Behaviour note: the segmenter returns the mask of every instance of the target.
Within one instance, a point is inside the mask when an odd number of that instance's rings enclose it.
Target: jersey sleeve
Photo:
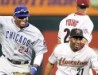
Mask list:
[[[98,75],[98,57],[96,53],[92,53],[91,62],[92,65],[91,66],[96,72]]]
[[[0,16],[0,28],[4,27],[2,25],[2,16]]]
[[[49,60],[50,63],[55,64],[57,61],[57,53],[59,52],[57,52],[60,46],[58,45],[57,45],[50,56],[48,60]]]
[[[49,62],[53,64],[55,64],[57,59],[56,60],[55,52],[54,52],[50,55],[49,60]]]
[[[34,43],[33,46],[34,52],[35,50],[36,55],[46,53],[44,52],[48,52],[47,51],[46,43],[43,36],[41,32],[39,34],[38,32],[37,39]]]
[[[62,28],[62,20],[59,25],[58,37],[60,40],[61,38],[61,34],[62,30],[61,32]]]
[[[3,33],[3,23],[1,22],[3,22],[2,18],[4,17],[0,16],[0,35],[4,34]],[[0,36],[0,44],[2,40]]]
[[[39,65],[39,67],[42,62],[44,53],[48,52],[47,51],[47,49],[45,41],[43,36],[41,32],[37,30],[37,32],[35,34],[36,39],[32,46],[30,47],[34,50],[35,54],[35,57],[33,63],[34,64]]]
[[[89,20],[87,20],[82,24],[80,28],[83,30],[83,34],[86,39],[87,39],[88,43],[90,43],[92,39],[92,33],[94,26],[91,20],[87,19]]]
[[[60,22],[59,26],[58,37],[58,39],[62,42],[60,43],[64,43],[64,37],[65,35],[63,29],[64,31],[65,19],[67,18],[65,18]]]

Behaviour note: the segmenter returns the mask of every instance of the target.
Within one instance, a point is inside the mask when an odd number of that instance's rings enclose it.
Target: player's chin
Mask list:
[[[78,51],[80,48],[75,47],[75,51]]]
[[[26,25],[22,24],[21,23],[20,28],[25,28],[25,26]]]
[[[76,46],[75,49],[77,51],[81,49],[81,46]]]

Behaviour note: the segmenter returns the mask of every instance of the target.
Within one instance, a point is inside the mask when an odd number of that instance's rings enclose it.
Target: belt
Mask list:
[[[18,61],[12,60],[8,58],[7,58],[11,63],[20,65],[23,64],[28,64],[30,62],[28,61]],[[2,55],[5,57],[6,57],[4,54]]]

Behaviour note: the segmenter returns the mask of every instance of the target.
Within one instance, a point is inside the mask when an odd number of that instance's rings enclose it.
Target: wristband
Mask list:
[[[31,66],[31,71],[34,75],[36,73],[37,69],[37,68],[33,66],[32,68]]]

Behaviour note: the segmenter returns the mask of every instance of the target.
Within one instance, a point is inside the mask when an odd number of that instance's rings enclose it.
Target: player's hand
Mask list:
[[[33,66],[31,68],[30,66],[31,75],[33,75],[37,72],[37,68]]]

